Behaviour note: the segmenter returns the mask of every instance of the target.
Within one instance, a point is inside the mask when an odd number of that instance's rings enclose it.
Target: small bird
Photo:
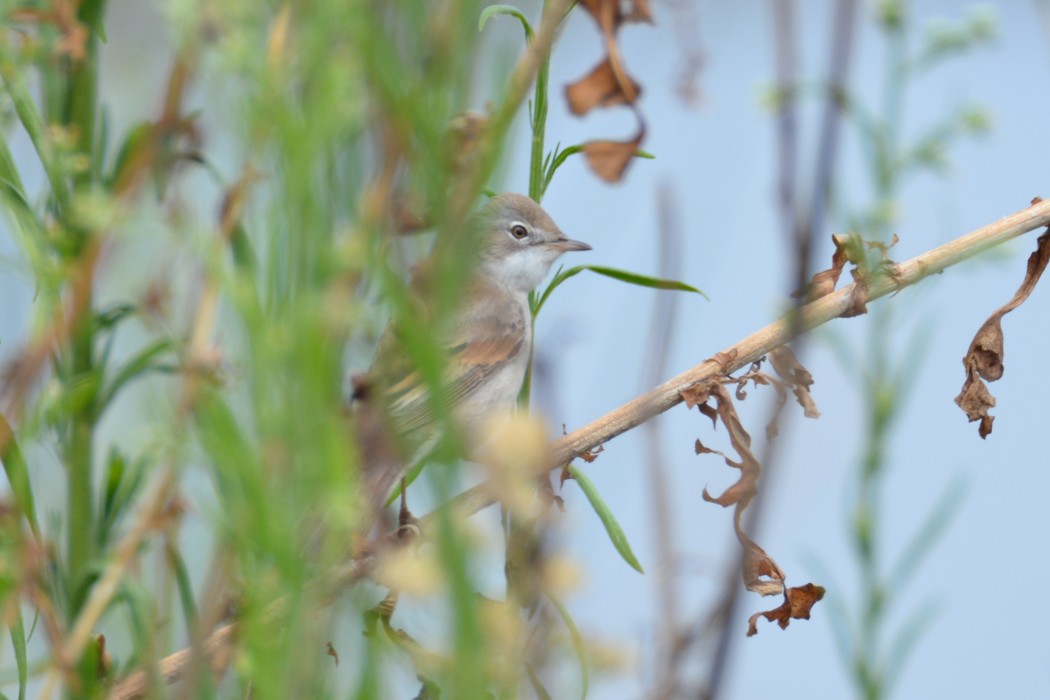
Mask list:
[[[455,419],[468,443],[480,437],[482,422],[495,412],[513,409],[522,385],[529,360],[532,324],[528,296],[548,274],[553,263],[565,252],[591,250],[588,244],[567,238],[540,204],[525,195],[505,193],[492,198],[473,221],[477,237],[465,239],[467,245],[478,245],[476,262],[462,300],[453,315],[442,340],[445,351],[445,389]],[[416,368],[398,356],[394,334],[389,327],[381,340],[367,380],[358,381],[355,396],[384,400],[389,421],[380,420],[376,414],[359,419],[358,433],[363,453],[366,492],[369,502],[379,507],[412,463],[377,431],[395,432],[417,444],[423,441],[410,439],[433,422],[432,402]]]

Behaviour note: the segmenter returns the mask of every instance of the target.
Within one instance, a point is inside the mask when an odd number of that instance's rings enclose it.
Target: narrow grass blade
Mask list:
[[[521,23],[525,32],[526,40],[531,39],[533,32],[532,28],[525,16],[519,9],[513,6],[504,4],[498,4],[486,7],[479,16],[478,30],[482,31],[489,20],[494,16],[498,14],[510,16],[517,18]]]
[[[585,700],[589,691],[589,667],[584,640],[568,610],[561,601],[548,592],[546,595],[562,619],[568,630],[573,647],[579,661],[581,674],[581,700]]]
[[[0,415],[0,458],[17,504],[27,520],[35,536],[40,535],[32,489],[28,474],[28,468],[13,431],[3,415]]]
[[[570,473],[588,499],[595,512],[599,517],[612,543],[625,562],[640,573],[644,574],[644,571],[633,552],[625,534],[615,517],[602,498],[591,480],[581,471],[571,464],[568,467]]]
[[[13,622],[10,631],[16,664],[19,684],[18,699],[25,700],[28,678],[28,665],[26,649],[26,636],[21,611],[14,605],[13,612]]]

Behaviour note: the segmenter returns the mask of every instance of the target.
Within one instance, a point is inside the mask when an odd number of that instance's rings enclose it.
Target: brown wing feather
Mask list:
[[[478,302],[466,304],[456,316],[446,347],[446,390],[449,403],[454,407],[525,349],[527,319],[508,291],[486,284],[474,288],[468,298]],[[389,330],[381,341],[374,365],[386,379],[386,396],[390,410],[400,430],[407,432],[419,429],[434,419],[432,402],[417,369],[399,353],[392,352],[396,343]],[[504,303],[489,303],[497,300]]]

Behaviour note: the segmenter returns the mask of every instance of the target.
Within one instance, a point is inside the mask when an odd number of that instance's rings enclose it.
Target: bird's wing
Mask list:
[[[462,311],[452,330],[445,354],[445,379],[446,395],[450,406],[461,404],[487,380],[513,360],[524,348],[527,337],[524,325],[527,321],[520,313],[501,315],[468,308]],[[418,370],[403,363],[401,373],[388,375],[387,398],[391,412],[400,429],[407,432],[420,428],[434,419],[433,403]]]

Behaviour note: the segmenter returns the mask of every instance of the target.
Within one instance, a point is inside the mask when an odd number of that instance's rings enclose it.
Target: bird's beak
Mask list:
[[[549,245],[551,248],[560,252],[581,251],[585,251],[592,250],[592,246],[581,241],[563,238],[552,242]]]

